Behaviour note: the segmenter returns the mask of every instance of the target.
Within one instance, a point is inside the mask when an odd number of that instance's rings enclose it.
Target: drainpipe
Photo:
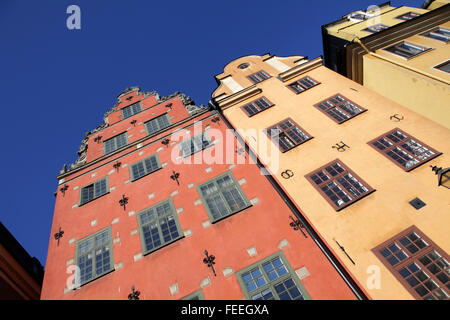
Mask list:
[[[369,49],[367,47],[359,38],[360,37],[356,37],[351,41],[358,44],[370,55],[390,63],[394,64],[398,66],[409,70],[432,79],[443,83],[448,85],[449,83],[430,74],[427,74],[420,70],[416,68],[402,64],[398,62],[386,59],[387,58],[382,56],[378,54],[377,54]]]
[[[346,270],[320,237],[300,211],[274,178],[262,163],[254,152],[250,149],[248,145],[222,113],[222,110],[217,106],[213,100],[209,100],[209,105],[217,111],[222,121],[226,124],[229,129],[233,129],[234,134],[236,138],[250,156],[255,162],[260,170],[265,174],[265,176],[289,208],[295,216],[298,219],[312,239],[349,287],[355,296],[360,300],[367,300],[369,299],[364,292]]]

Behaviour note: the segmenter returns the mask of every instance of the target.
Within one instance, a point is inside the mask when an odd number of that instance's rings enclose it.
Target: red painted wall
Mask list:
[[[165,146],[161,143],[161,138],[183,127],[192,132],[194,120],[205,130],[208,126],[225,132],[226,127],[223,122],[212,123],[213,114],[208,112],[144,141],[141,148],[134,146],[65,177],[63,182],[69,187],[64,196],[58,190],[57,195],[41,299],[127,299],[133,284],[141,293],[140,299],[179,299],[200,289],[200,282],[208,276],[212,282],[202,290],[206,299],[240,299],[244,297],[235,273],[279,251],[278,245],[284,238],[290,244],[281,250],[294,270],[305,266],[311,275],[300,281],[312,299],[355,299],[353,294],[311,239],[292,229],[289,225],[291,212],[254,163],[233,166],[229,164],[174,164],[171,159],[172,150],[179,148],[176,144]],[[76,241],[107,227],[112,226],[114,264],[124,266],[72,291],[65,292],[66,282],[70,274],[66,273],[67,267],[75,256]],[[135,261],[134,256],[142,252],[136,214],[129,214],[133,211],[138,212],[168,198],[172,196],[175,208],[183,210],[178,216],[182,231],[190,230],[192,234]],[[258,200],[252,206],[205,228],[203,222],[210,220],[203,204],[195,204],[200,197],[195,186],[229,170],[237,180],[246,179],[241,188],[249,200]],[[172,102],[172,124],[189,117],[180,99],[176,97],[156,106],[153,96],[142,102],[146,107],[145,111],[112,125],[89,138],[88,163],[101,157],[99,150],[101,146],[92,140],[99,133],[103,140],[126,129],[132,136],[130,144],[146,136],[142,122],[167,111],[166,105]],[[163,168],[134,182],[130,182],[129,165],[155,153],[159,155]],[[109,193],[78,208],[80,188],[105,176],[109,176]],[[205,248],[216,257],[216,278],[203,262]],[[58,247],[53,235],[60,226],[65,231]],[[125,211],[118,203],[123,193],[129,198]],[[180,187],[170,177],[173,170],[180,173]],[[179,292],[172,296],[168,287],[178,282]],[[127,167],[115,171],[112,164],[117,160]],[[251,247],[256,247],[257,255],[250,257],[246,250]],[[218,140],[213,149],[224,148],[224,138]],[[233,274],[226,276],[221,272],[225,268],[233,268]],[[136,126],[130,125],[133,118],[137,120]],[[117,217],[119,222],[111,224]]]

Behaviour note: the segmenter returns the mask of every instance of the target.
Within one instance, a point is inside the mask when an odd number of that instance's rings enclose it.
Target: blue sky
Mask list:
[[[180,91],[191,97],[198,104],[207,104],[211,93],[216,87],[214,77],[231,60],[244,55],[269,53],[280,56],[303,55],[313,58],[322,55],[321,25],[338,19],[349,12],[386,2],[373,0],[275,1],[202,1],[166,1],[142,0],[112,1],[64,0],[44,1],[0,0],[0,88],[4,134],[1,164],[3,181],[1,185],[2,205],[0,220],[31,255],[36,257],[45,265],[57,184],[56,176],[64,163],[74,163],[84,134],[102,123],[103,116],[114,104],[117,95],[127,87],[139,86],[146,91],[157,91],[161,96]],[[81,10],[81,30],[68,30],[66,26],[67,6],[77,4]],[[421,7],[422,0],[390,1],[395,6]]]

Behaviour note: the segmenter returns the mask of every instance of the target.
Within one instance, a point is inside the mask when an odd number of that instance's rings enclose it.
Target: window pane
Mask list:
[[[110,253],[111,247],[111,240],[110,231],[107,229],[91,236],[81,241],[77,245],[77,265],[80,269],[80,283],[83,284],[111,270],[112,266]]]
[[[107,193],[106,187],[107,187],[106,179],[102,179],[102,180],[95,182],[94,186],[95,190],[95,197],[98,197],[102,195]]]
[[[171,125],[170,124],[170,119],[167,113],[157,117],[146,122],[145,121],[145,125],[147,130],[147,134],[150,135],[155,133]]]
[[[179,229],[176,213],[168,200],[150,208],[138,214],[141,229],[145,246],[145,251],[151,251],[157,249],[162,246],[179,238],[182,236],[180,227]]]
[[[310,88],[320,83],[318,83],[318,82],[309,77],[305,77],[301,79],[300,79],[295,82],[288,85],[291,89],[293,89],[297,94],[309,89]]]
[[[413,44],[408,42],[403,41],[394,45],[384,49],[385,50],[406,58],[410,58],[429,49],[429,48]]]
[[[122,110],[124,120],[125,119],[141,111],[141,107],[140,103],[136,103],[132,105],[124,108]]]
[[[205,148],[212,144],[207,134],[203,133],[187,139],[179,143],[180,150],[182,156],[188,156],[199,151],[200,151]]]
[[[138,162],[140,163],[134,164],[131,167],[132,171],[133,179],[137,179],[141,177],[145,174],[144,166],[142,162]]]
[[[126,136],[126,132],[123,133],[113,138],[104,141],[105,153],[106,154],[110,153],[126,145],[127,143]]]
[[[82,204],[87,202],[93,199],[94,197],[94,185],[89,185],[91,186],[84,187],[81,191],[81,202]]]
[[[231,174],[226,174],[214,179],[210,182],[206,182],[199,186],[198,190],[207,206],[208,212],[211,216],[213,221],[220,219],[238,211],[248,206],[248,201],[242,191],[238,183],[232,178]]]
[[[434,67],[435,68],[445,72],[450,73],[450,60],[447,61],[441,64]]]
[[[400,132],[399,130],[394,130],[391,132],[386,133],[368,143],[381,153],[387,156],[395,163],[401,167],[406,171],[409,171],[415,168],[419,165],[432,159],[439,155],[440,153],[421,142],[415,138],[404,132]],[[416,245],[426,245],[426,242],[421,242]]]

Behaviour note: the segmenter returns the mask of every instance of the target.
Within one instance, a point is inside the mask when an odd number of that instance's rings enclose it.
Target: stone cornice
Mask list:
[[[201,106],[203,107],[198,107],[198,112],[192,114],[187,118],[177,122],[151,135],[147,135],[138,140],[126,145],[123,147],[109,154],[103,156],[92,161],[88,163],[81,163],[77,166],[70,170],[65,171],[61,170],[60,174],[56,177],[59,181],[72,174],[76,172],[87,168],[98,163],[103,161],[108,158],[113,159],[108,162],[113,162],[118,159],[114,158],[114,155],[122,152],[130,148],[134,149],[129,152],[135,152],[136,148],[131,148],[138,145],[143,143],[145,141],[163,133],[169,131],[186,123],[212,110],[208,107]],[[156,140],[162,140],[174,132],[170,133],[161,137]],[[125,155],[121,155],[119,158],[123,157]],[[144,147],[145,145],[141,146]]]
[[[223,110],[243,101],[262,92],[262,89],[258,88],[255,84],[251,86],[246,88],[231,95],[221,98],[219,95],[216,99],[215,97],[214,100],[216,104],[219,108]]]
[[[131,87],[133,88],[128,88],[117,97],[118,101],[110,110],[106,112],[103,118],[103,123],[96,128],[92,130],[87,132],[77,153],[78,157],[75,163],[69,165],[69,168],[65,163],[60,171],[60,175],[63,175],[76,169],[83,167],[86,163],[86,158],[88,146],[88,141],[90,136],[101,131],[106,128],[110,126],[108,122],[108,115],[114,112],[118,111],[117,107],[122,101],[122,97],[130,92],[137,91],[137,95],[143,95],[142,100],[150,96],[154,96],[156,98],[157,104],[156,106],[161,104],[175,97],[179,97],[185,107],[187,111],[191,116],[195,114],[204,110],[204,106],[197,107],[194,101],[189,97],[182,93],[177,91],[171,95],[167,96],[160,97],[156,91],[148,92],[142,92],[139,87]]]
[[[291,79],[309,71],[323,65],[323,60],[321,56],[307,62],[294,67],[286,71],[279,74],[278,77],[281,81],[285,82],[291,80]]]

